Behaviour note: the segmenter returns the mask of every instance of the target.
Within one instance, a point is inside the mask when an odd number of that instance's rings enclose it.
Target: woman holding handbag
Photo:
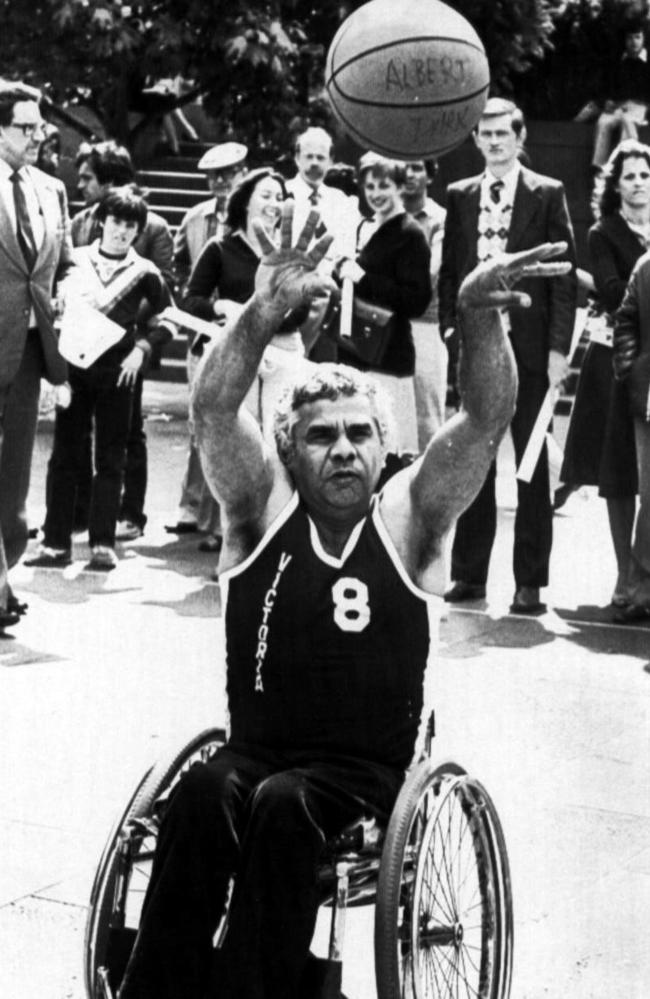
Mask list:
[[[373,213],[372,219],[360,223],[357,261],[343,261],[338,270],[340,278],[349,278],[355,283],[351,338],[342,329],[338,337],[340,362],[371,371],[390,396],[397,430],[389,450],[402,457],[418,454],[417,425],[414,386],[415,353],[410,320],[423,314],[431,298],[430,251],[422,229],[405,211],[402,200],[406,174],[404,164],[370,153],[362,157],[359,166],[359,182],[363,197]],[[374,341],[379,344],[378,352],[364,352],[364,341]]]
[[[633,140],[624,140],[612,153],[604,171],[602,189],[597,203],[599,219],[589,232],[588,243],[596,294],[595,307],[587,324],[590,340],[582,366],[569,428],[560,480],[569,487],[577,488],[581,485],[597,485],[607,504],[610,530],[616,558],[618,575],[611,602],[618,608],[625,607],[629,600],[628,578],[638,485],[633,423],[625,387],[614,381],[612,363],[614,314],[620,305],[633,267],[650,243],[650,147]]]

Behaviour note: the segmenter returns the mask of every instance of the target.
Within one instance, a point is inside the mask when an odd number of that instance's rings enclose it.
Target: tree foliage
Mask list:
[[[3,75],[38,83],[59,106],[86,103],[104,124],[105,133],[129,142],[128,109],[136,108],[144,82],[182,73],[203,94],[206,110],[218,120],[222,136],[235,135],[245,141],[260,160],[286,148],[292,125],[317,116],[327,125],[327,112],[322,101],[322,74],[328,45],[342,19],[361,4],[361,0],[207,0],[22,0],[0,0],[3,35]],[[615,9],[631,5],[610,0],[449,0],[476,28],[488,52],[494,93],[523,93],[534,112],[550,102],[556,110],[567,105],[556,98],[563,81],[575,74],[581,58],[596,64],[603,48],[602,24],[613,23]]]

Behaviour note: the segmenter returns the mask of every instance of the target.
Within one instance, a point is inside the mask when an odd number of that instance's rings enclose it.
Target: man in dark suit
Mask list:
[[[519,157],[526,134],[522,112],[508,100],[489,99],[473,136],[486,164],[484,174],[449,185],[439,285],[440,330],[454,360],[457,333],[456,304],[460,284],[477,263],[506,251],[515,252],[546,242],[566,241],[569,259],[575,263],[575,245],[562,183],[537,174],[520,164]],[[519,379],[517,405],[511,426],[516,462],[520,461],[549,385],[555,390],[566,376],[568,354],[574,325],[577,288],[575,270],[554,282],[526,282],[522,286],[532,299],[531,309],[503,311],[502,318],[514,349]],[[544,609],[539,590],[547,585],[552,536],[552,520],[547,451],[544,444],[530,483],[518,481],[513,564],[516,590],[511,610],[516,613],[535,614]],[[457,523],[451,565],[452,585],[444,597],[449,603],[485,598],[489,561],[496,530],[496,462],[492,463],[481,491]]]
[[[8,581],[8,570],[20,559],[26,547],[28,534],[25,506],[28,493],[34,440],[36,431],[41,376],[56,384],[64,381],[68,370],[58,350],[53,304],[57,283],[73,265],[66,194],[61,182],[34,167],[44,133],[39,103],[42,96],[38,90],[18,83],[0,84],[0,285],[3,294],[0,303],[0,631],[16,624],[27,607],[14,596]]]

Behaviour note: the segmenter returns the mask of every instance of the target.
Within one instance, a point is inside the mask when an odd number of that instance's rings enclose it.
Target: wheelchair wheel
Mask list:
[[[512,956],[512,904],[509,869],[502,829],[494,806],[484,787],[453,762],[435,767],[425,760],[406,781],[399,796],[388,827],[379,875],[375,924],[375,953],[378,999],[477,999],[507,999],[510,991]]]
[[[160,820],[168,795],[181,776],[193,763],[204,761],[226,741],[223,729],[214,728],[203,731],[180,749],[159,761],[147,771],[133,793],[123,813],[113,826],[102,854],[92,887],[85,933],[85,983],[88,999],[102,999],[116,993],[125,970],[139,925],[141,907],[148,884]]]

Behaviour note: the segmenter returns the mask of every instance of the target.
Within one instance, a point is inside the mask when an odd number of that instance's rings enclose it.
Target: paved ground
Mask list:
[[[443,625],[439,674],[437,756],[457,758],[489,786],[504,822],[512,866],[516,940],[513,997],[521,999],[643,999],[650,994],[647,926],[650,921],[650,802],[648,796],[648,674],[650,670],[650,629],[612,627],[608,601],[615,577],[602,504],[588,491],[573,497],[557,519],[548,613],[531,622],[509,616],[513,472],[506,448],[500,468],[500,523],[487,604],[452,612]],[[17,569],[13,583],[30,604],[29,615],[0,646],[0,993],[3,999],[82,999],[81,959],[85,908],[94,868],[113,817],[145,765],[169,739],[176,740],[222,718],[223,706],[215,676],[221,633],[219,587],[208,580],[213,558],[197,553],[195,540],[172,541],[162,527],[173,518],[185,453],[184,405],[175,388],[149,385],[147,396],[151,453],[150,526],[144,539],[123,547],[119,567],[108,575],[84,573],[85,542],[76,545],[77,561],[65,571]],[[372,963],[367,920],[351,920],[347,951],[345,991],[353,999],[372,999]],[[35,525],[41,522],[44,466],[52,439],[46,425],[39,435],[30,507]]]

